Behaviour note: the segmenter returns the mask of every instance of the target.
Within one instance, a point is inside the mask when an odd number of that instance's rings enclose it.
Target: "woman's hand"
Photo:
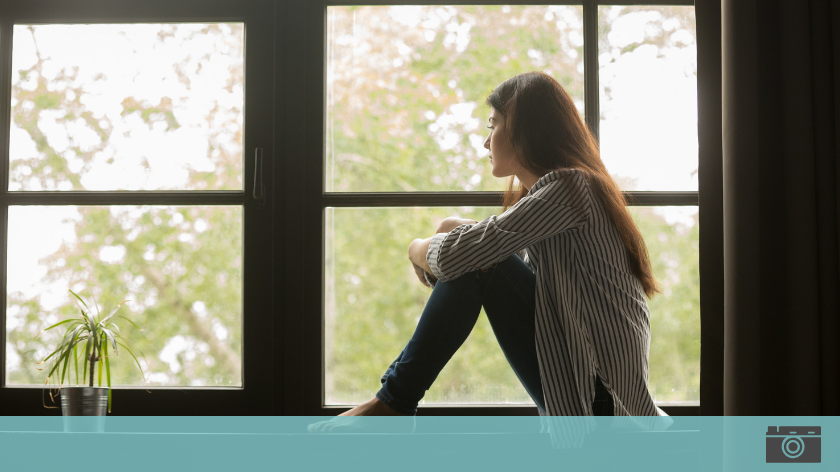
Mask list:
[[[422,270],[432,274],[432,272],[426,259],[426,256],[428,251],[431,238],[413,240],[409,246],[409,259],[412,263],[414,265],[418,267]]]
[[[424,272],[429,274],[430,280],[436,280],[426,259],[426,255],[428,251],[431,238],[413,240],[409,246],[409,257],[416,275],[421,282],[427,287],[431,286],[425,277]],[[438,226],[436,233],[447,233],[459,226],[465,224],[474,224],[478,222],[470,219],[464,219],[456,217],[450,217],[444,219]]]
[[[416,275],[422,284],[428,287],[432,287],[427,281],[425,276],[426,272],[420,267],[412,262],[413,267]],[[430,279],[435,280],[435,276],[430,274]]]
[[[464,219],[456,217],[448,217],[441,221],[437,228],[436,233],[446,233],[450,232],[457,227],[464,224],[475,224],[478,222],[476,220],[468,219]]]

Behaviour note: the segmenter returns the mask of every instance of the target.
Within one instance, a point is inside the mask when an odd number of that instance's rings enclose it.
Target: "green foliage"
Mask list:
[[[700,368],[699,237],[698,213],[693,214],[694,224],[690,225],[677,222],[672,224],[650,209],[636,207],[631,212],[644,237],[652,262],[654,273],[662,287],[663,293],[656,295],[648,302],[651,315],[651,327],[652,337],[649,362],[650,367],[649,388],[656,401],[663,402],[699,401]]]
[[[407,247],[411,240],[427,233],[445,217],[452,216],[481,220],[494,213],[493,208],[388,208],[348,209],[328,209],[327,218],[327,241],[334,243],[326,251],[327,274],[326,281],[326,345],[327,351],[326,380],[328,401],[338,403],[354,403],[367,400],[384,372],[412,336],[430,291],[418,282],[407,258]],[[482,309],[476,326],[463,346],[449,362],[425,397],[424,402],[528,402],[530,398],[508,365]]]
[[[173,111],[172,100],[168,97],[162,97],[158,105],[153,106],[145,102],[138,102],[134,97],[126,97],[122,103],[123,110],[120,116],[126,116],[136,112],[139,114],[144,123],[148,124],[151,130],[154,122],[159,121],[166,123],[166,131],[178,129],[180,125],[174,115]]]
[[[79,308],[79,316],[61,321],[45,328],[44,332],[66,324],[64,333],[56,348],[40,364],[53,360],[48,364],[47,385],[54,374],[58,377],[59,390],[65,383],[65,376],[69,385],[71,381],[71,373],[76,372],[76,385],[84,381],[88,364],[90,364],[89,386],[93,388],[96,363],[99,362],[98,386],[102,387],[102,371],[105,371],[108,390],[108,413],[112,404],[110,359],[108,353],[109,342],[115,356],[119,356],[118,345],[124,348],[135,361],[142,374],[142,368],[127,340],[122,336],[120,328],[112,319],[127,300],[121,302],[108,316],[102,317],[95,302],[96,314],[95,316],[85,302],[74,292],[70,290],[71,294],[82,304]],[[83,373],[81,379],[78,374],[78,364],[80,359],[78,345],[84,343],[84,355],[81,359],[83,366]],[[138,328],[131,320],[122,316],[118,316]],[[68,371],[72,359],[74,369]]]

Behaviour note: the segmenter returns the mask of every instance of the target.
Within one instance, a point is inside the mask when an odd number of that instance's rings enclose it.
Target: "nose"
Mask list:
[[[490,148],[490,135],[489,133],[483,145],[484,147],[485,148],[489,150]]]

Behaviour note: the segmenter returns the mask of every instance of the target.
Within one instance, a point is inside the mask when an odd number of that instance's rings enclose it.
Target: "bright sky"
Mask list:
[[[34,39],[26,26],[14,26],[13,71],[28,69],[36,62],[36,45],[45,61],[43,75],[52,82],[63,69],[69,73],[78,66],[78,76],[72,84],[84,86],[83,104],[97,117],[107,117],[114,127],[107,148],[96,156],[92,168],[83,174],[82,183],[87,190],[137,190],[184,189],[188,179],[188,170],[211,171],[216,167],[207,152],[212,129],[206,118],[217,101],[221,108],[242,108],[244,93],[241,82],[229,92],[224,90],[230,66],[241,68],[242,52],[219,51],[213,35],[195,34],[205,25],[179,25],[173,38],[168,38],[162,43],[157,39],[162,25],[150,24],[128,25],[45,25],[36,27]],[[62,114],[45,111],[39,117],[39,125],[51,145],[60,152],[65,151],[72,140],[83,149],[90,149],[100,141],[93,131],[79,120],[69,126],[69,136],[63,124],[55,122]],[[121,118],[122,100],[131,96],[138,102],[157,106],[165,96],[173,101],[173,114],[181,127],[166,132],[166,124],[158,120],[151,128],[135,113]],[[10,143],[10,158],[14,160],[39,156],[34,143],[23,129],[12,127]],[[11,178],[10,190],[43,190],[37,181]],[[37,76],[32,75],[22,82],[15,73],[13,80],[26,90],[35,89]],[[80,169],[82,164],[73,151],[63,152],[72,168]],[[181,65],[189,85],[180,80],[174,68],[175,63]],[[69,183],[59,183],[54,189],[69,189]],[[230,143],[235,151],[241,152],[241,143]],[[147,171],[144,160],[153,171]]]
[[[612,174],[636,179],[635,190],[697,190],[697,116],[696,67],[696,48],[693,35],[688,32],[677,33],[690,47],[660,49],[652,45],[644,45],[627,54],[619,55],[616,50],[644,39],[645,23],[660,16],[655,12],[637,12],[618,17],[613,23],[613,28],[608,37],[609,45],[615,52],[602,50],[599,58],[601,94],[600,101],[602,116],[600,127],[602,158]],[[608,100],[604,92],[605,86],[612,89],[612,100]],[[673,30],[675,25],[666,23],[665,27]]]

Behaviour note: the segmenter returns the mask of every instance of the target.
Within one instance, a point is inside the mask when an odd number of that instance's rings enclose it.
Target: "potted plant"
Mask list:
[[[130,354],[143,375],[143,369],[127,340],[122,335],[120,329],[112,319],[127,300],[122,301],[107,317],[101,318],[95,299],[96,317],[83,300],[70,289],[71,294],[81,303],[79,316],[61,321],[43,330],[36,337],[48,330],[65,325],[64,333],[55,350],[44,359],[39,365],[50,361],[45,385],[55,376],[57,380],[63,416],[104,416],[111,411],[111,399],[110,351],[117,357],[123,349]],[[79,359],[82,359],[82,379],[89,379],[87,387],[69,387],[71,373],[75,371],[76,383],[79,383]],[[98,363],[98,387],[94,387],[94,381]],[[117,315],[131,324],[142,331],[136,324],[127,318]],[[102,387],[102,377],[104,369],[107,387]],[[49,398],[55,403],[51,386]],[[48,406],[44,402],[45,408],[59,408]],[[64,387],[65,379],[68,385]]]

